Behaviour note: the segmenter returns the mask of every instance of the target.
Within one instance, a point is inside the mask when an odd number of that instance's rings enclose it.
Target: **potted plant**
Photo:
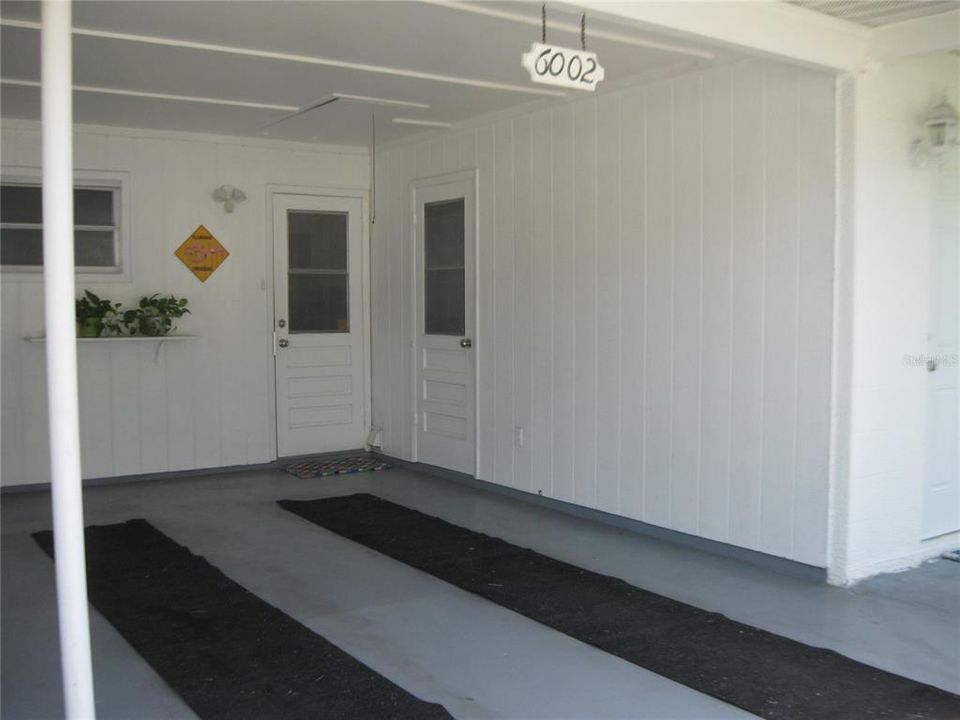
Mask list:
[[[120,304],[100,298],[89,290],[85,290],[82,298],[77,299],[75,307],[77,326],[77,336],[89,338],[100,336],[104,328],[104,318],[115,317]]]
[[[158,336],[168,335],[175,328],[173,321],[191,312],[187,306],[189,301],[184,298],[178,298],[173,295],[162,296],[155,294],[141,298],[137,308],[123,312],[123,320],[131,335]]]

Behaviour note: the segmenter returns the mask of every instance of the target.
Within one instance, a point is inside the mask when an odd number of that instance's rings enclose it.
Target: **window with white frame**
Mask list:
[[[88,182],[76,181],[74,189],[74,252],[77,271],[83,273],[120,273],[123,269],[121,226],[121,183]],[[0,184],[0,264],[5,272],[41,272],[43,264],[42,227],[42,189],[39,181],[3,180]]]

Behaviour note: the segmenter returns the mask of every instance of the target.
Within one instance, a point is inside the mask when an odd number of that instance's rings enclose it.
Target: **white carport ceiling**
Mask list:
[[[959,0],[788,0],[791,4],[869,27],[878,27],[957,10],[960,6]]]
[[[436,3],[408,2],[75,2],[74,7],[74,84],[82,87],[271,105],[277,108],[248,107],[156,97],[139,97],[83,91],[75,92],[75,121],[81,123],[259,136],[264,126],[333,92],[428,104],[430,108],[398,108],[339,101],[269,129],[269,137],[326,143],[368,144],[371,112],[378,114],[378,137],[387,141],[424,130],[420,126],[391,124],[394,116],[451,123],[556,94],[556,90],[531,84],[519,57],[539,35],[539,3],[482,3],[470,10]],[[664,38],[606,21],[588,19],[588,48],[601,54],[609,84],[649,72],[731,59],[731,53]],[[39,58],[38,5],[33,2],[0,2],[2,21],[2,116],[39,118]],[[576,47],[578,15],[550,6],[549,40]],[[559,22],[574,31],[565,33],[554,27]],[[176,46],[182,40],[195,46]]]

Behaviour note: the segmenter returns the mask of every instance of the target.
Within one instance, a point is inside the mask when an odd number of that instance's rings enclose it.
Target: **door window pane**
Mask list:
[[[347,274],[291,274],[289,278],[289,299],[290,333],[336,333],[349,331]]]
[[[449,267],[464,268],[464,199],[454,200],[428,204],[425,209],[426,221],[426,240],[425,244],[426,266],[430,268]]]
[[[465,271],[464,267],[465,215],[464,198],[427,204],[424,208],[424,258],[425,262],[424,281],[424,314],[426,334],[461,335],[465,334]]]
[[[349,332],[348,213],[305,211],[288,211],[288,294],[289,328],[291,333],[326,333]]]
[[[294,269],[327,270],[347,271],[347,213],[289,211],[288,216],[289,254],[289,268]]]
[[[426,310],[425,321],[427,334],[455,335],[460,336],[465,334],[465,310],[464,273],[463,269],[455,270],[428,270],[426,274]]]

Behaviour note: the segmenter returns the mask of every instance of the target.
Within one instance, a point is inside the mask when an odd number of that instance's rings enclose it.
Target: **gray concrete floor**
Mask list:
[[[901,574],[876,578],[853,589],[834,588],[777,574],[732,560],[714,557],[439,479],[400,470],[306,481],[272,470],[104,486],[85,491],[86,522],[97,525],[141,516],[249,589],[419,697],[444,704],[456,718],[749,718],[744,712],[620,660],[328,532],[278,508],[273,501],[369,492],[680,600],[814,645],[829,647],[867,663],[960,693],[960,564],[941,561]],[[2,716],[5,720],[62,718],[52,564],[28,535],[51,526],[48,493],[24,493],[2,497],[2,668]],[[193,718],[191,712],[102,617],[91,613],[98,714],[99,718]]]

